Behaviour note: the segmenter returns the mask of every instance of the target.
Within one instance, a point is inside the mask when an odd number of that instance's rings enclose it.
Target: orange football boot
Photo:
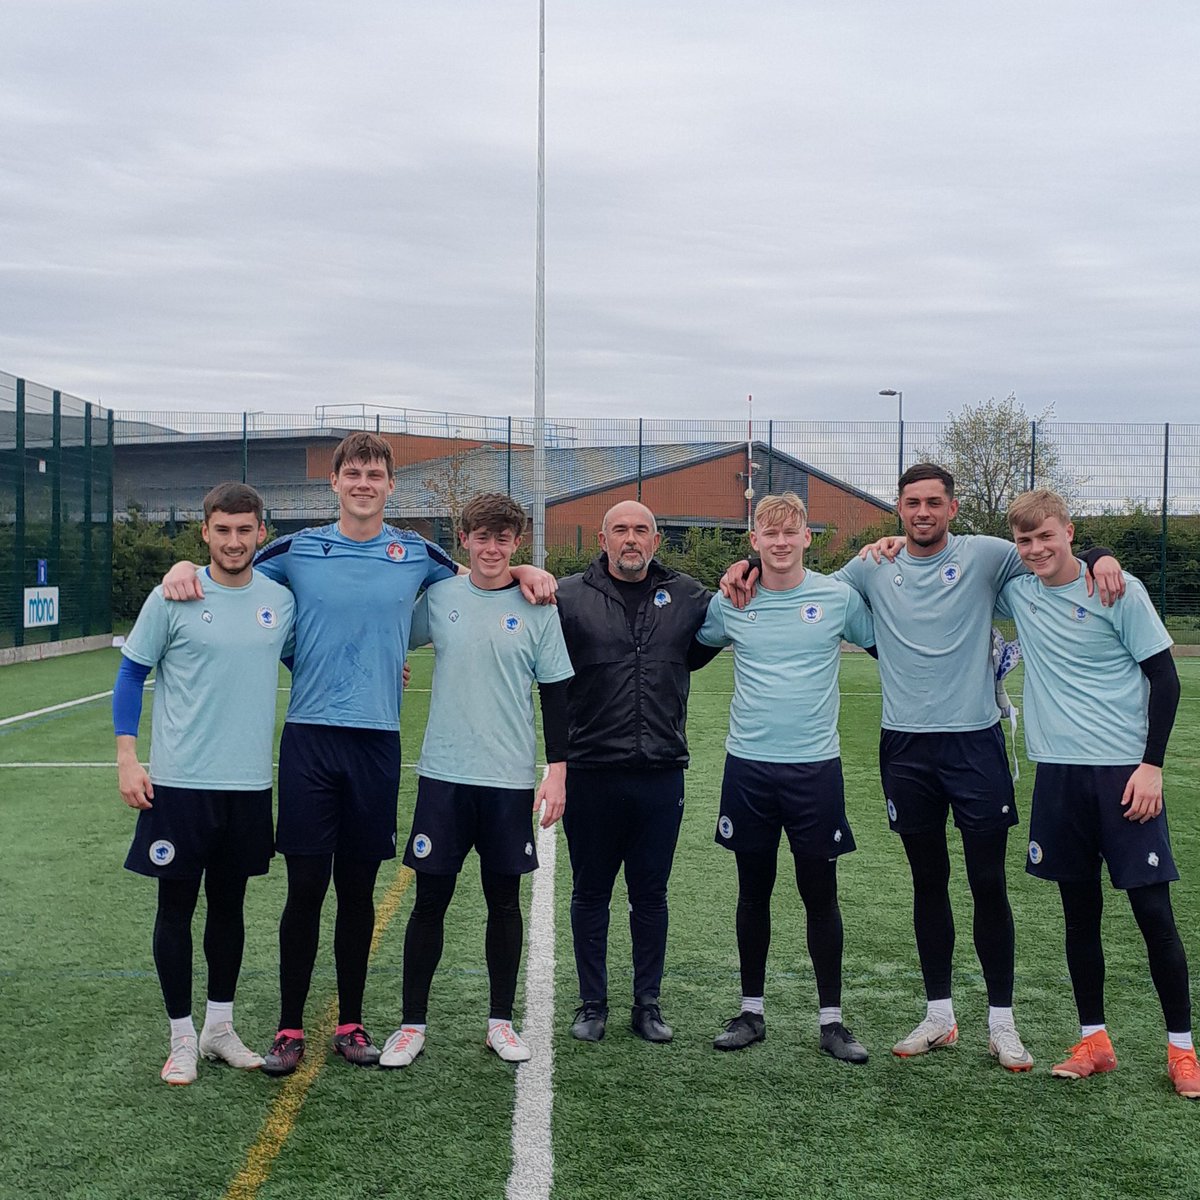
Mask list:
[[[1052,1067],[1051,1073],[1055,1078],[1080,1079],[1096,1074],[1114,1071],[1117,1066],[1117,1060],[1107,1031],[1101,1030],[1084,1038],[1071,1049],[1069,1056],[1065,1061]]]
[[[1168,1045],[1168,1074],[1179,1096],[1189,1099],[1200,1099],[1200,1067],[1195,1050],[1185,1050]]]

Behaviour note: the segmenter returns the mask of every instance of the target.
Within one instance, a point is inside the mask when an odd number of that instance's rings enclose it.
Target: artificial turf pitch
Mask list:
[[[1141,942],[1123,895],[1107,892],[1108,1016],[1121,1067],[1114,1075],[1076,1083],[1053,1080],[1047,1071],[1078,1034],[1063,957],[1057,891],[1022,871],[1032,768],[1023,762],[1018,794],[1023,821],[1010,842],[1010,888],[1017,925],[1017,1023],[1038,1064],[1031,1075],[1009,1075],[987,1058],[984,991],[971,944],[969,899],[957,846],[951,883],[959,931],[955,983],[960,1045],[918,1060],[895,1060],[888,1048],[923,1015],[906,869],[898,842],[887,830],[876,767],[879,709],[877,669],[865,655],[845,656],[841,730],[848,802],[859,850],[839,865],[846,932],[845,1019],[873,1053],[866,1067],[848,1067],[817,1054],[814,987],[786,849],[781,860],[767,988],[768,1041],[736,1055],[715,1054],[710,1039],[738,1006],[733,858],[712,843],[731,675],[728,655],[695,677],[689,726],[693,757],[684,822],[671,888],[671,931],[662,1005],[677,1034],[671,1046],[648,1046],[628,1032],[629,950],[620,885],[614,898],[609,1036],[599,1045],[576,1044],[567,1033],[576,1000],[568,915],[569,863],[560,836],[556,888],[557,957],[552,1138],[556,1200],[676,1197],[1112,1198],[1200,1196],[1200,1106],[1176,1099],[1165,1078],[1165,1040]],[[157,1076],[166,1052],[165,1020],[149,951],[154,884],[121,869],[134,817],[117,796],[108,703],[105,699],[0,726],[0,763],[96,763],[102,766],[0,767],[0,1113],[0,1197],[503,1197],[508,1176],[515,1073],[482,1049],[487,1000],[482,950],[483,908],[474,860],[469,860],[448,918],[445,959],[434,983],[427,1053],[404,1072],[360,1071],[326,1055],[318,1031],[333,993],[331,903],[327,904],[307,1023],[316,1072],[301,1097],[298,1086],[202,1062],[196,1085],[168,1089]],[[1194,975],[1200,974],[1200,659],[1179,660],[1184,696],[1166,768],[1173,841],[1184,877],[1172,892]],[[269,1043],[277,1015],[277,927],[285,880],[280,862],[248,888],[246,960],[236,1006],[239,1031],[259,1048]],[[0,669],[0,719],[107,690],[118,659],[109,651]],[[380,1042],[399,1022],[400,952],[412,891],[406,890],[381,936],[366,990],[367,1024]],[[427,703],[430,658],[417,654],[402,729],[406,761],[415,761]],[[408,882],[395,862],[381,870],[378,897],[395,897]],[[416,779],[406,770],[401,792],[400,839],[408,832]],[[197,1019],[203,1012],[203,964],[194,984]],[[148,749],[149,696],[141,748]]]

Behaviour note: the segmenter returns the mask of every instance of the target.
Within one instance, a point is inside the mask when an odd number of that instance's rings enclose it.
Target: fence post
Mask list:
[[[767,452],[767,494],[773,494],[773,420],[768,420],[768,427]]]
[[[1031,421],[1031,446],[1029,470],[1029,490],[1033,490],[1036,486],[1036,461],[1037,439],[1037,421],[1035,419]]]
[[[641,503],[642,497],[643,451],[643,418],[638,418],[638,444],[637,467],[637,500]]]
[[[106,499],[107,511],[107,552],[104,556],[104,568],[101,593],[104,600],[104,611],[107,615],[108,633],[112,627],[112,564],[115,534],[115,413],[110,408],[107,413],[106,426],[107,442],[106,453],[107,475]]]
[[[248,416],[247,412],[243,411],[242,418],[242,480],[243,484],[247,483],[248,477]]]
[[[1168,526],[1169,449],[1169,421],[1164,426],[1163,484],[1161,514],[1160,559],[1160,583],[1159,614],[1165,623],[1166,610],[1167,550]]]
[[[18,600],[19,606],[13,630],[13,644],[17,647],[24,645],[25,638],[24,629],[25,612],[24,595],[26,501],[25,460],[26,424],[25,417],[25,380],[18,377],[16,381],[14,511],[15,523],[12,593]]]
[[[83,636],[91,635],[91,602],[93,547],[92,511],[93,491],[93,472],[92,404],[88,402],[84,404],[83,517],[82,578],[86,585],[81,589],[83,600],[81,618],[81,632]]]
[[[55,389],[52,395],[52,445],[50,453],[50,467],[53,472],[51,510],[51,535],[48,582],[62,586],[61,569],[62,462],[61,391]],[[60,603],[60,618],[59,637],[63,635],[61,618],[63,609]],[[87,586],[87,580],[80,580],[81,588]]]
[[[506,459],[506,492],[511,498],[512,494],[512,476],[513,454],[512,429],[512,418],[510,414],[507,418]]]

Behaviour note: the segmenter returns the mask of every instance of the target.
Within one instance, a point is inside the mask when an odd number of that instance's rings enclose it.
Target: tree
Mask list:
[[[1070,506],[1084,481],[1063,468],[1056,445],[1047,428],[1054,415],[1053,404],[1032,419],[1012,393],[1000,402],[995,397],[976,405],[964,405],[960,413],[952,413],[935,449],[922,449],[918,454],[945,467],[954,475],[959,508],[956,524],[958,531],[1009,536],[1004,514],[1011,499],[1031,486],[1049,487],[1063,495]]]

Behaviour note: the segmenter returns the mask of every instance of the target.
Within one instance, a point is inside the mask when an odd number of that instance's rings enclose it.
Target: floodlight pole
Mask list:
[[[903,390],[883,389],[878,394],[884,397],[898,397],[898,461],[897,478],[904,474],[904,431],[903,408]]]
[[[545,91],[544,67],[545,51],[545,0],[539,0],[539,62],[536,226],[535,321],[534,418],[532,501],[533,534],[532,557],[535,566],[544,567],[546,552],[545,537],[546,481],[545,433],[544,352],[545,297],[544,292],[544,125]]]

